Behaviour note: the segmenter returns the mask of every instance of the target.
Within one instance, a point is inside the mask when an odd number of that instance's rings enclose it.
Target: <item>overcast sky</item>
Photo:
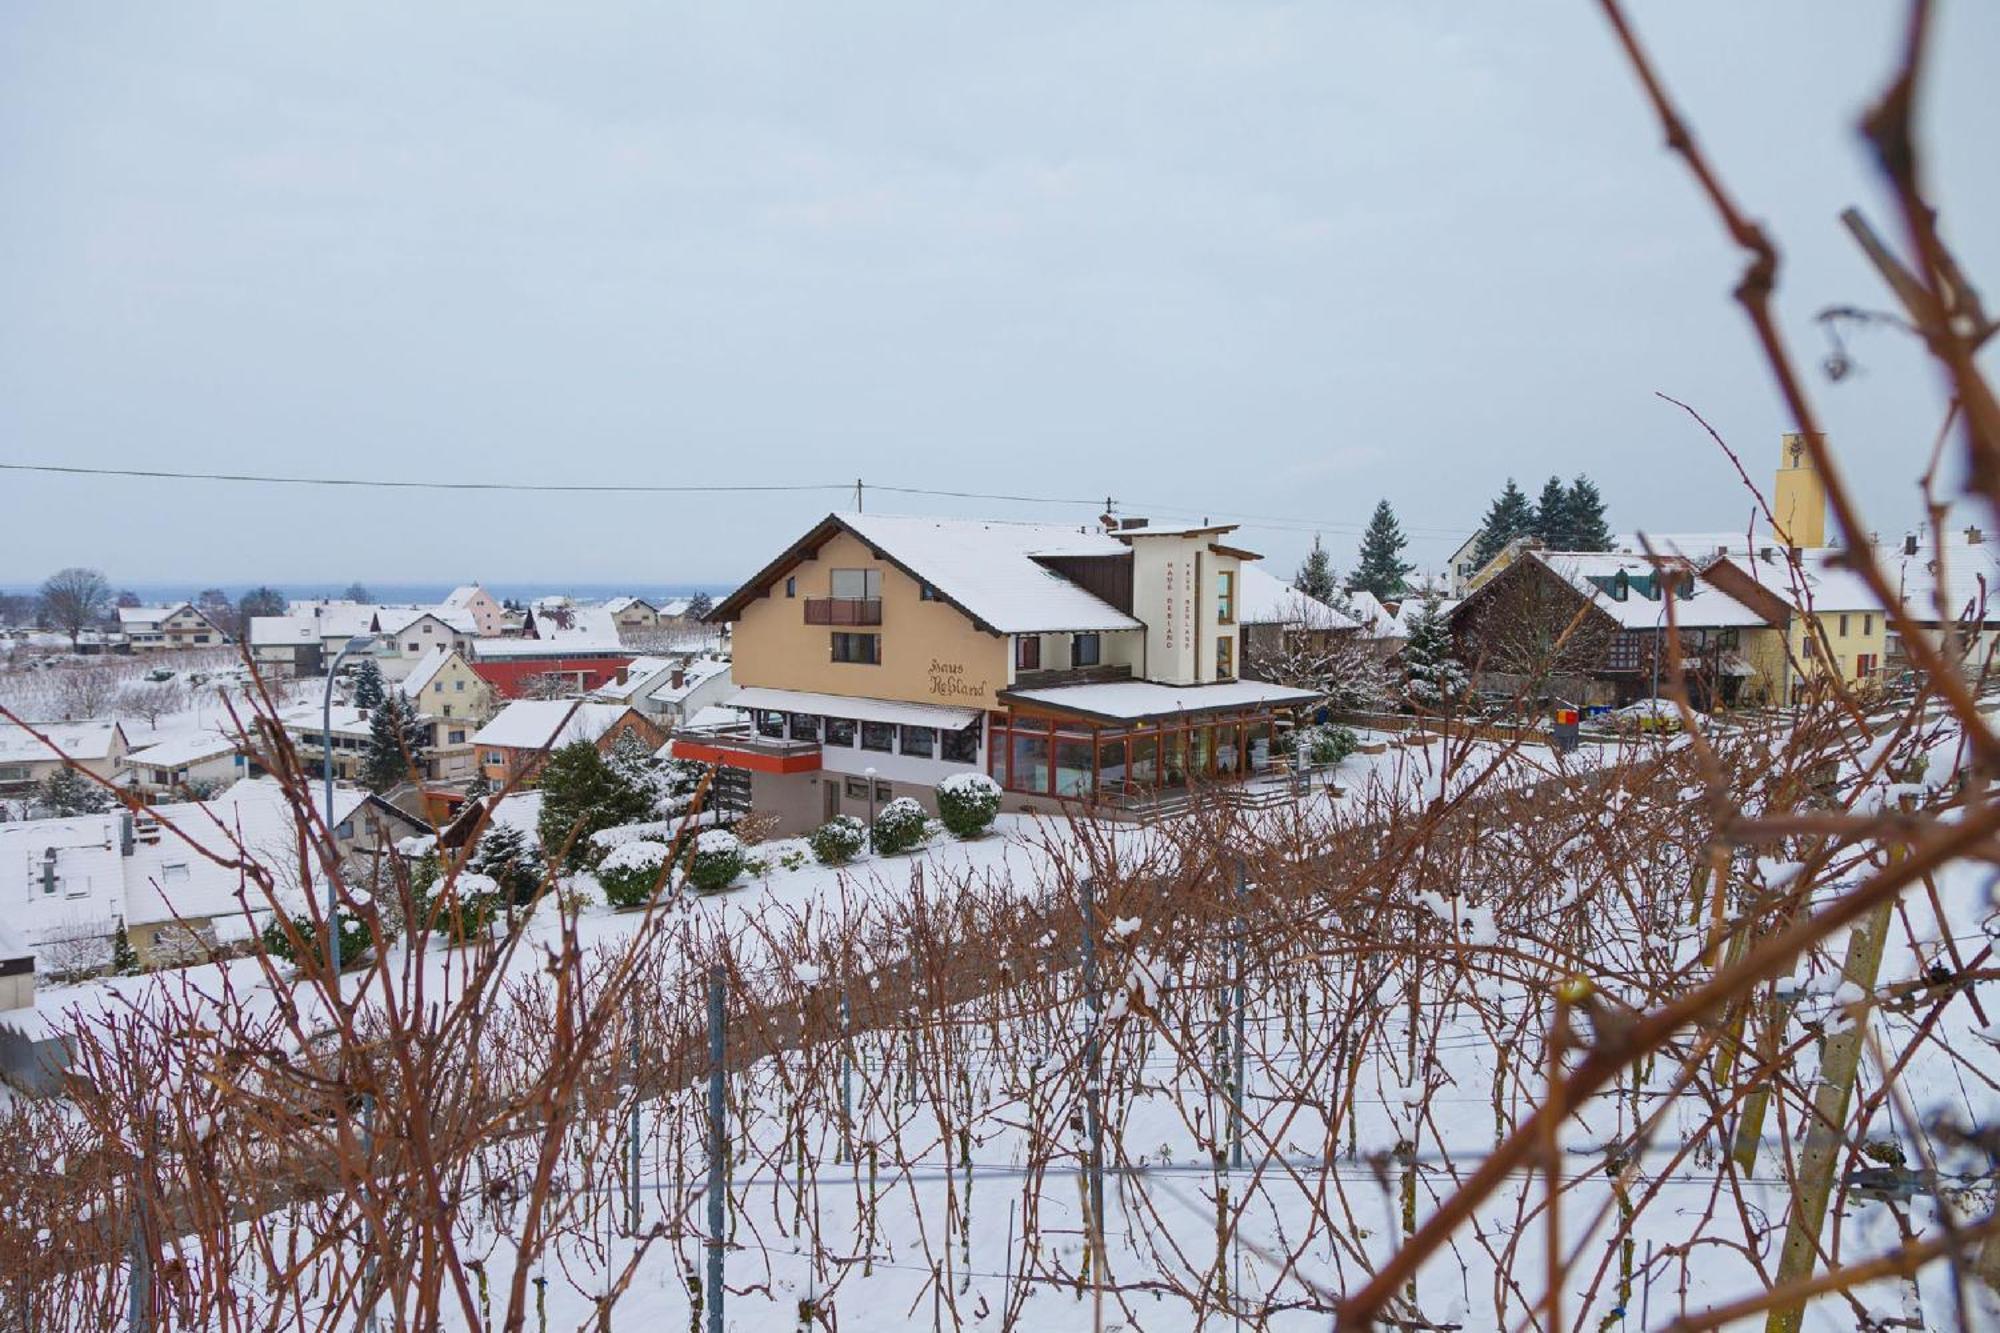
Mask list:
[[[1131,513],[1263,516],[1240,537],[1289,573],[1318,526],[1343,571],[1374,500],[1391,499],[1426,564],[1441,561],[1510,473],[1532,494],[1550,472],[1597,478],[1617,528],[1741,529],[1750,507],[1724,460],[1655,390],[1692,400],[1766,478],[1788,423],[1728,295],[1740,266],[1650,120],[1593,3],[866,4],[99,4],[14,2],[0,10],[0,460],[441,480],[892,484],[1090,501],[1111,494]],[[691,498],[358,492],[0,473],[0,585],[89,562],[119,581],[347,579],[628,580],[637,588],[743,576],[846,496],[831,492]],[[1786,327],[1814,360],[1820,307],[1884,301],[1834,219],[1851,202],[1887,217],[1852,124],[1882,78],[1899,5],[1821,0],[1657,0],[1637,6],[1642,28],[1727,175],[1783,241]],[[1945,3],[1929,119],[1950,234],[1975,276],[2000,287],[1995,158],[2000,5]],[[1836,444],[1885,531],[1914,520],[1913,461],[1937,423],[1937,389],[1910,345],[1885,333],[1859,342],[1863,373],[1821,393]],[[1087,520],[1098,507],[873,495],[869,508]]]

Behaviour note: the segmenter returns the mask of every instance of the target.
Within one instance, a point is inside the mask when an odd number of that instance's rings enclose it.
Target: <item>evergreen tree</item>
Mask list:
[[[1464,667],[1454,655],[1452,638],[1448,624],[1440,613],[1438,599],[1433,596],[1426,600],[1410,625],[1410,635],[1403,651],[1405,676],[1404,693],[1407,702],[1418,710],[1435,711],[1449,708],[1463,697],[1469,685],[1469,677]]]
[[[699,620],[706,616],[713,608],[713,598],[706,592],[696,592],[689,600],[685,616],[690,620]]]
[[[363,656],[353,672],[353,706],[363,709],[375,709],[381,707],[385,698],[385,686],[379,665],[372,655]]]
[[[1369,591],[1379,600],[1393,600],[1402,595],[1406,588],[1405,577],[1415,566],[1401,559],[1401,552],[1407,543],[1388,501],[1384,499],[1378,502],[1361,541],[1358,564],[1350,587]]]
[[[1570,549],[1581,551],[1609,551],[1612,545],[1612,535],[1606,522],[1604,501],[1596,486],[1587,476],[1579,474],[1568,491],[1566,502],[1569,524]]]
[[[370,715],[370,735],[365,747],[362,770],[362,782],[369,790],[380,793],[422,774],[428,747],[429,724],[421,720],[415,707],[398,692],[383,699]]]
[[[105,812],[113,806],[113,799],[109,793],[75,769],[65,766],[54,771],[37,789],[37,801],[49,817],[71,817]]]
[[[1475,564],[1481,568],[1517,537],[1533,534],[1535,526],[1535,510],[1510,476],[1501,495],[1493,501],[1482,523],[1480,538],[1474,554]]]
[[[1548,550],[1576,550],[1571,543],[1573,539],[1569,495],[1560,478],[1552,475],[1544,485],[1535,507],[1534,534]]]
[[[542,804],[538,828],[546,853],[552,861],[567,848],[563,861],[570,870],[582,867],[590,850],[592,833],[644,820],[652,814],[652,795],[636,786],[588,741],[577,741],[553,750],[539,776]]]
[[[121,919],[113,936],[109,968],[113,975],[128,976],[137,975],[143,970],[140,961],[130,941],[125,923]]]
[[[1324,604],[1333,605],[1340,591],[1333,567],[1316,533],[1312,548],[1296,573],[1293,584],[1295,590]]]
[[[525,905],[534,899],[546,877],[546,867],[539,847],[519,829],[511,825],[493,824],[482,835],[474,854],[467,863],[468,870],[491,877],[499,884],[508,901],[515,905]]]

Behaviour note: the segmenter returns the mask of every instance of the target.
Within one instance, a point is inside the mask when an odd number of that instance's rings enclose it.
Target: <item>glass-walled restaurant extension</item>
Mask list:
[[[1274,768],[1273,741],[1289,712],[1264,709],[1235,715],[1139,720],[1123,723],[1108,723],[1007,712],[989,714],[987,771],[1005,790],[1078,799],[1111,798],[1182,787],[1193,781],[1236,781]]]

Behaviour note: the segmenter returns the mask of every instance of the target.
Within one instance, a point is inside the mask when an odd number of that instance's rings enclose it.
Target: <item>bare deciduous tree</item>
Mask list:
[[[83,567],[69,567],[49,576],[40,587],[39,598],[41,613],[50,625],[68,635],[73,650],[78,646],[82,632],[100,622],[113,603],[111,589],[101,572]]]

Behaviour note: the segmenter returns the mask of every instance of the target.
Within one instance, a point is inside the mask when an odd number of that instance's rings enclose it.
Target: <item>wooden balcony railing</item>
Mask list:
[[[844,626],[879,626],[882,622],[882,604],[879,598],[826,598],[805,598],[805,623],[809,625]]]

